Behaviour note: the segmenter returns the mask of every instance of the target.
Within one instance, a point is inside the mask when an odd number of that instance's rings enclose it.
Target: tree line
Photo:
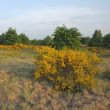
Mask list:
[[[102,35],[101,30],[95,30],[95,31],[92,37],[82,37],[82,35],[80,31],[76,28],[75,27],[71,28],[67,28],[64,24],[63,26],[59,26],[55,29],[54,33],[50,36],[48,36],[43,39],[36,39],[30,40],[28,36],[27,37],[24,33],[18,34],[16,31],[16,29],[9,28],[6,32],[1,34],[0,37],[0,45],[12,45],[22,43],[28,45],[45,46],[51,46],[56,48],[57,49],[61,49],[66,47],[74,49],[77,49],[81,47],[82,45],[94,47],[103,47],[110,48],[110,33],[105,35],[105,36]]]

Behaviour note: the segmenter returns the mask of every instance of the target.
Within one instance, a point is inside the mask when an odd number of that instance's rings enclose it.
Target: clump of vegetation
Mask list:
[[[16,31],[16,29],[9,28],[7,32],[6,32],[1,35],[0,36],[0,45],[13,45],[17,43],[17,44],[21,43],[25,44],[29,44],[29,42],[30,42],[28,37],[24,34],[23,33],[19,35],[18,34]]]
[[[43,39],[41,40],[40,38],[39,40],[35,39],[31,40],[30,43],[31,45],[44,46],[52,46],[53,44],[53,38],[50,36],[48,36]]]
[[[65,47],[65,46],[72,49],[78,49],[81,45],[80,40],[81,34],[77,28],[68,28],[65,26],[61,26],[63,27],[57,27],[53,35],[54,36],[53,41],[53,46],[57,49],[61,49]]]
[[[14,49],[18,50],[23,49],[28,49],[33,47],[23,44],[21,42],[20,44],[8,45],[9,46],[5,45],[0,45],[0,49]]]
[[[58,51],[54,49],[48,47],[44,49],[44,51],[39,52],[39,53],[36,64],[37,65],[37,69],[35,73],[35,75],[36,79],[45,78],[49,80],[57,90],[70,91],[80,91],[85,88],[90,89],[95,85],[95,80],[94,78],[97,72],[96,64],[101,60],[95,55],[97,54],[93,54],[86,52],[81,51],[65,50]]]

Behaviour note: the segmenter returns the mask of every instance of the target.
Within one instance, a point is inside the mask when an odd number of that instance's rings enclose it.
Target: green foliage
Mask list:
[[[48,36],[42,40],[41,45],[47,46],[51,46],[53,42],[53,41],[52,37]]]
[[[103,46],[109,48],[110,48],[110,34],[108,34],[104,36],[103,41]]]
[[[95,30],[95,31],[92,38],[91,39],[89,44],[90,46],[101,47],[103,44],[103,39],[102,35],[101,30]]]
[[[5,41],[5,37],[6,37],[4,33],[1,35],[0,36],[0,44],[3,45]]]
[[[90,41],[90,37],[82,37],[81,39],[81,43],[84,45],[88,45]]]
[[[9,45],[13,45],[17,43],[20,43],[20,39],[15,29],[9,28],[7,32],[1,35],[1,44]]]
[[[42,41],[43,40],[38,39],[40,40],[34,39],[30,41],[30,44],[33,45],[40,46]]]
[[[25,44],[29,44],[29,38],[24,34],[23,33],[19,35],[17,34],[16,29],[9,28],[7,32],[6,32],[1,35],[0,36],[0,44],[3,45],[12,45],[21,43]]]
[[[53,35],[54,36],[53,41],[53,46],[57,49],[61,49],[66,46],[66,47],[74,49],[72,48],[79,48],[80,46],[80,38],[81,34],[78,30],[77,28],[69,28],[69,29],[65,26],[64,25],[61,27],[57,27]]]
[[[43,39],[37,39],[29,40],[29,37],[27,36],[23,33],[19,35],[18,33],[17,35],[16,29],[9,28],[8,31],[0,35],[0,45],[10,45],[19,44],[21,43],[27,45],[32,44],[30,45],[43,46],[50,46],[55,48],[59,50],[62,49],[66,48],[73,49],[80,49],[82,43],[82,45],[87,45],[93,47],[103,47],[110,48],[110,34],[105,35],[103,39],[102,35],[101,30],[95,30],[95,31],[92,38],[88,37],[81,37],[81,34],[78,29],[74,27],[72,28],[68,28],[64,25],[60,27],[58,26],[55,30],[53,36],[53,38],[50,36],[49,35]]]
[[[28,45],[30,42],[29,38],[23,33],[19,35],[19,37],[21,41],[22,44],[24,44]]]
[[[53,42],[53,41],[52,37],[48,36],[43,39],[41,40],[40,38],[39,40],[35,39],[31,40],[31,45],[44,46],[52,46]]]

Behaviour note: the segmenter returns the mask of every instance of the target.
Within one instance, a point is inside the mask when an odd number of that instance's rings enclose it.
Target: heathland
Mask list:
[[[105,48],[97,47],[83,47],[83,49],[77,50],[72,50],[66,48],[62,50],[55,50],[54,48],[43,46],[29,46],[21,44],[17,45],[18,44],[14,45],[7,46],[1,45],[0,48],[0,110],[110,110],[110,50]]]

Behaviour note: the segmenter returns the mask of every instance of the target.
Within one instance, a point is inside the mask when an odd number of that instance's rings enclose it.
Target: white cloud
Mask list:
[[[95,10],[87,8],[68,7],[61,7],[59,8],[54,8],[36,9],[32,9],[24,11],[24,12],[17,16],[9,18],[4,19],[0,19],[0,33],[7,30],[9,27],[16,28],[19,33],[24,32],[28,35],[32,37],[30,38],[35,38],[35,36],[39,38],[41,37],[45,37],[46,34],[50,34],[54,30],[56,26],[64,24],[70,26],[77,26],[81,24],[79,27],[83,28],[82,24],[86,23],[84,24],[90,23],[90,20],[86,18],[91,17],[95,17],[103,15],[106,12],[104,12],[100,10]]]

